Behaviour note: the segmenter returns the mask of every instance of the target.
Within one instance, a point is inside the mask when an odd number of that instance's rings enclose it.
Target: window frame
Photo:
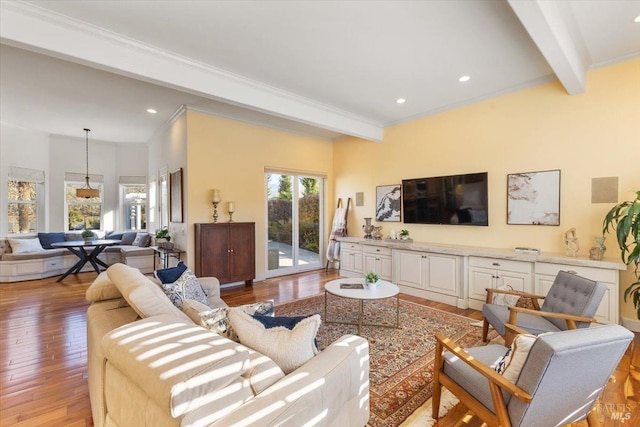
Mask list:
[[[91,187],[100,190],[100,201],[98,202],[83,201],[75,203],[69,203],[67,197],[67,193],[69,186],[73,186],[73,189],[82,187],[86,184],[84,181],[70,180],[64,180],[64,191],[63,195],[64,203],[64,219],[65,223],[64,227],[65,231],[74,231],[83,230],[85,229],[70,229],[69,216],[69,206],[90,206],[95,205],[99,206],[100,212],[99,216],[100,218],[100,228],[95,229],[93,228],[88,228],[89,230],[96,231],[102,231],[104,222],[104,182],[90,182]]]
[[[149,218],[148,185],[145,183],[119,183],[120,205],[120,213],[122,228],[126,231],[147,231],[149,224]],[[145,210],[143,215],[145,227],[139,228],[129,228],[126,226],[128,223],[127,219],[129,208],[133,206],[141,206]],[[145,197],[141,203],[131,203],[126,200],[127,192],[127,187],[144,187],[144,191]]]
[[[23,179],[8,177],[7,180],[7,204],[6,209],[7,221],[6,225],[7,229],[7,235],[12,236],[21,236],[34,235],[43,229],[44,197],[45,188],[44,183]],[[9,226],[9,212],[10,206],[15,204],[20,205],[22,204],[34,206],[35,218],[35,229],[24,232],[11,232]],[[18,183],[23,182],[35,185],[35,196],[33,200],[25,200],[11,199],[10,197],[9,186],[12,181]]]

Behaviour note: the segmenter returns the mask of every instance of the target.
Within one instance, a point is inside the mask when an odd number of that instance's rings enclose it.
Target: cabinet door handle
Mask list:
[[[500,266],[500,263],[495,262],[491,265],[496,266]]]

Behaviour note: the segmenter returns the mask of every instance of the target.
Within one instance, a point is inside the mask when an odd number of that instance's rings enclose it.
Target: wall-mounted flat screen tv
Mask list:
[[[488,226],[488,173],[478,173],[402,180],[402,200],[404,219],[404,223],[468,225]]]

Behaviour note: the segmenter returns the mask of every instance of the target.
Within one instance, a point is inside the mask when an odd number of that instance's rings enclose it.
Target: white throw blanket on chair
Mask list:
[[[339,261],[340,255],[340,242],[336,241],[338,237],[344,237],[346,230],[346,212],[345,208],[337,208],[334,215],[331,232],[329,238],[329,244],[327,248],[327,260],[330,262]]]

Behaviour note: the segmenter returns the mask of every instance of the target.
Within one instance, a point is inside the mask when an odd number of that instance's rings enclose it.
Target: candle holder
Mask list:
[[[234,222],[232,218],[235,208],[234,202],[228,202],[228,208],[229,218],[229,222]]]
[[[218,204],[221,202],[220,191],[219,189],[213,189],[212,192],[213,194],[212,198],[212,202],[214,209],[213,218],[213,222],[216,223],[218,222],[218,211],[217,213]]]
[[[213,222],[216,223],[218,222],[218,214],[217,209],[219,202],[213,201],[215,202],[212,202],[214,208],[213,215]]]

